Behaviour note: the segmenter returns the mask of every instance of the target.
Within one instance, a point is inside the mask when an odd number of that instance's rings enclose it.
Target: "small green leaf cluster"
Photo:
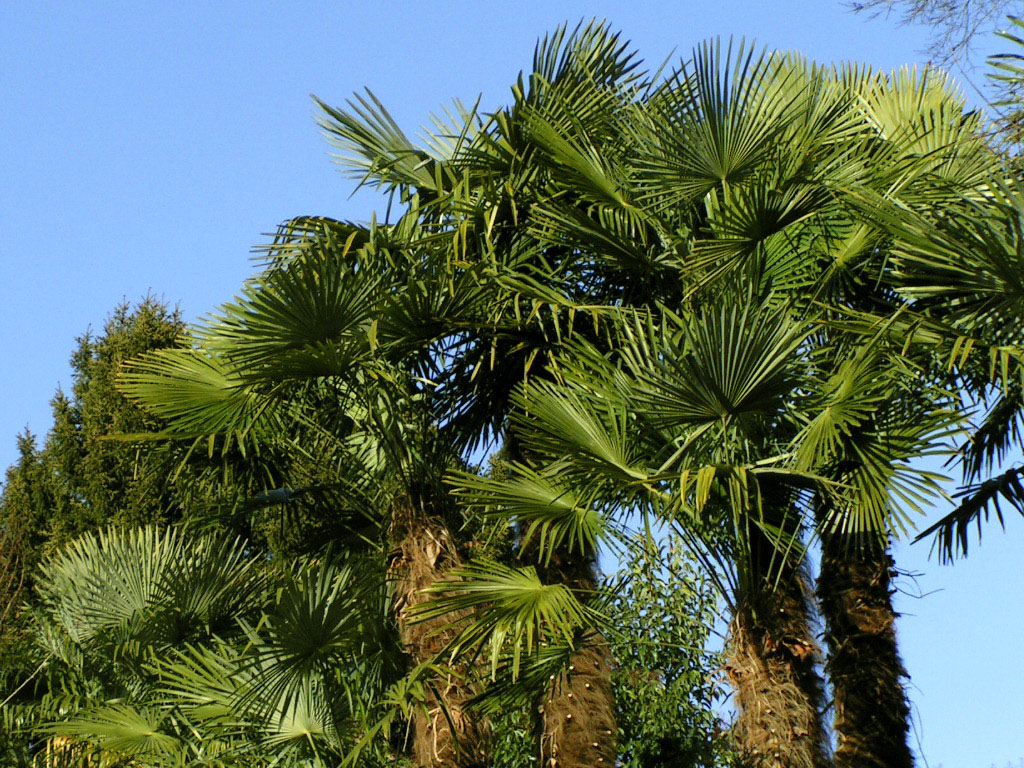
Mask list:
[[[612,607],[613,631],[608,633],[616,664],[613,680],[620,728],[620,758],[624,768],[667,768],[671,766],[706,768],[729,765],[733,757],[718,711],[721,704],[721,669],[724,657],[715,649],[718,598],[712,584],[700,573],[677,536],[666,535],[657,543],[639,538],[630,542],[618,578],[622,580]]]

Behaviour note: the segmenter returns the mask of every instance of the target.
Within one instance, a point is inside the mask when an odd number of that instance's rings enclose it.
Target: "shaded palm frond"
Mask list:
[[[920,533],[914,541],[919,541],[933,535],[941,559],[946,562],[951,561],[959,555],[965,556],[968,551],[968,534],[972,523],[976,526],[980,542],[982,520],[987,521],[991,510],[1001,526],[1005,526],[1000,498],[1024,516],[1024,483],[1022,479],[1024,468],[1014,467],[988,479],[963,489],[956,495],[960,502],[954,510]]]

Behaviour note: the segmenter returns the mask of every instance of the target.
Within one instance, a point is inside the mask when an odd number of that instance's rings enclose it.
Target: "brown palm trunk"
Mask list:
[[[555,676],[535,704],[534,730],[538,743],[538,768],[596,768],[615,765],[618,753],[615,705],[612,683],[613,659],[610,648],[597,630],[585,633],[571,655],[568,668]],[[538,573],[545,583],[564,584],[583,602],[590,600],[596,588],[596,552],[574,552],[565,547],[555,550],[548,559],[539,564],[538,542],[534,540],[525,543],[519,553],[520,562],[536,565]],[[504,450],[507,459],[523,460],[523,449],[513,433],[508,435]]]
[[[537,706],[536,728],[539,734],[539,768],[595,768],[599,766],[615,766],[617,755],[615,708],[611,678],[613,659],[608,645],[596,630],[585,634],[571,655],[569,667],[551,681]],[[546,582],[567,584],[584,602],[591,597],[596,585],[593,557],[561,551],[554,554],[549,564],[539,571]]]
[[[910,712],[902,682],[906,674],[897,651],[891,582],[893,562],[882,542],[866,540],[855,543],[839,535],[826,535],[824,539],[818,591],[822,612],[826,621],[826,634],[829,651],[828,669],[834,690],[835,709],[834,726],[837,736],[835,765],[839,768],[912,768],[913,758],[908,743]]]
[[[825,768],[831,765],[821,716],[822,684],[817,664],[821,657],[809,623],[810,587],[800,564],[781,552],[757,525],[750,524],[748,534],[750,562],[746,589],[738,598],[736,612],[730,625],[726,670],[734,692],[737,715],[733,728],[734,742],[747,764],[757,768]],[[790,492],[765,482],[761,487],[772,526],[799,538],[799,517],[791,509]]]
[[[458,619],[459,615],[448,615],[425,621],[411,621],[410,610],[428,598],[421,591],[445,577],[447,572],[461,564],[461,557],[447,528],[440,521],[411,519],[396,529],[397,558],[392,567],[397,577],[395,590],[396,612],[402,644],[414,664],[441,660],[444,650],[453,637],[453,630],[443,629]],[[472,665],[454,663],[445,677],[432,680],[427,692],[425,708],[414,711],[412,726],[412,750],[414,759],[420,768],[482,768],[487,765],[490,728],[487,721],[466,705],[478,691],[475,685],[475,670]]]
[[[768,582],[739,606],[731,624],[726,669],[734,692],[737,715],[732,734],[737,748],[749,765],[761,768],[823,768],[828,762],[820,713],[821,685],[815,665],[818,653],[807,619],[807,607],[801,580],[795,576],[775,586]]]

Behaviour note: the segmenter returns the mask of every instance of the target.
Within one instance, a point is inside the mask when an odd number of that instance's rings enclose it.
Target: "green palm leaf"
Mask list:
[[[145,659],[153,648],[166,648],[186,639],[202,637],[234,627],[236,620],[245,616],[244,610],[263,589],[264,579],[243,542],[187,537],[176,531],[150,527],[127,531],[115,529],[85,536],[74,542],[64,553],[42,565],[38,587],[45,615],[75,644],[109,660],[111,655]]]
[[[56,735],[80,739],[99,750],[99,756],[103,764],[115,765],[125,760],[137,760],[146,765],[165,766],[180,765],[184,750],[183,741],[166,731],[169,721],[168,715],[164,712],[150,708],[136,707],[125,704],[110,704],[81,712],[69,719],[49,726],[48,731]],[[73,753],[75,747],[69,744],[69,751]]]
[[[279,430],[281,414],[287,407],[287,400],[281,393],[252,385],[224,358],[202,349],[168,349],[154,351],[132,362],[121,376],[119,386],[127,397],[168,421],[167,437],[197,438],[218,435],[225,436],[225,450],[232,441],[243,449],[248,442],[257,445],[263,439]]]
[[[554,552],[565,549],[579,553],[589,552],[609,534],[609,524],[605,512],[595,500],[582,495],[579,488],[560,481],[557,466],[547,473],[540,473],[525,466],[516,464],[510,467],[510,478],[498,481],[470,473],[459,473],[452,476],[455,492],[468,507],[479,507],[491,514],[499,514],[524,525],[523,544],[536,540],[540,558],[549,561]]]
[[[635,397],[647,420],[658,426],[743,421],[746,414],[766,414],[783,408],[783,396],[792,391],[795,367],[799,369],[802,347],[810,331],[768,307],[754,308],[735,300],[723,302],[717,312],[710,310],[696,318],[668,316],[676,331],[673,337],[668,337],[654,359],[644,359],[645,351],[639,348],[634,349],[637,380]]]
[[[577,628],[584,625],[588,618],[588,610],[564,584],[543,584],[533,567],[512,568],[496,562],[480,560],[455,570],[449,578],[432,586],[427,592],[437,596],[413,609],[416,620],[427,621],[455,612],[473,614],[468,624],[463,626],[452,644],[452,653],[461,653],[490,644],[492,670],[496,670],[506,644],[510,646],[513,674],[517,674],[523,654],[531,654],[534,648],[548,637],[561,638],[570,643]]]
[[[651,97],[651,128],[639,130],[637,145],[650,148],[639,160],[639,168],[645,175],[645,199],[653,203],[657,197],[668,203],[672,200],[697,201],[714,189],[727,189],[743,182],[762,164],[791,119],[792,106],[801,100],[802,86],[794,80],[792,92],[782,87],[787,74],[778,72],[766,54],[757,55],[741,41],[734,50],[730,40],[723,55],[721,40],[703,43],[693,54],[692,60],[669,78]],[[765,87],[770,78],[774,78],[771,89]]]
[[[1024,484],[1021,480],[1023,468],[1017,465],[991,478],[964,488],[956,495],[961,501],[954,510],[920,533],[914,541],[919,541],[933,535],[940,559],[945,562],[949,562],[959,555],[966,556],[968,551],[970,526],[975,525],[980,542],[983,520],[987,521],[991,513],[1004,529],[1005,526],[1000,498],[1024,516]]]

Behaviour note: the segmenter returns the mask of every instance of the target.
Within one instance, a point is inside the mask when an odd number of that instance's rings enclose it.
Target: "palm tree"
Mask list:
[[[394,226],[364,229],[323,219],[290,221],[267,252],[268,270],[247,285],[241,298],[224,306],[195,331],[200,347],[146,355],[123,378],[123,392],[168,421],[167,437],[209,440],[254,456],[276,445],[307,454],[312,463],[330,462],[331,469],[314,487],[273,489],[255,502],[267,504],[318,495],[335,516],[352,523],[338,544],[348,551],[365,550],[368,540],[389,563],[392,611],[404,649],[409,655],[422,701],[408,712],[413,721],[413,754],[421,766],[478,765],[485,756],[488,726],[465,708],[474,690],[472,664],[439,665],[447,637],[442,624],[412,624],[408,614],[423,599],[420,593],[463,560],[458,534],[463,523],[441,483],[446,470],[461,466],[458,454],[436,423],[431,392],[416,375],[429,351],[394,340],[419,283],[417,252],[408,249],[417,222],[412,214]],[[441,676],[423,685],[427,672]]]
[[[952,186],[971,188],[990,159],[979,137],[977,118],[964,114],[963,102],[939,74],[903,71],[886,77],[854,70],[829,79],[847,91],[839,96],[846,116],[862,126],[861,142],[869,145],[872,164],[853,175],[834,175],[826,164],[818,180],[836,199],[818,207],[817,220],[788,226],[784,232],[791,241],[808,243],[811,256],[803,265],[780,263],[765,271],[774,286],[792,300],[819,302],[826,322],[813,341],[820,348],[821,411],[807,429],[840,430],[818,455],[805,454],[804,463],[849,488],[853,500],[837,506],[825,497],[816,502],[816,523],[823,546],[818,591],[829,649],[828,671],[835,695],[836,765],[912,765],[908,743],[909,709],[901,682],[904,672],[897,651],[891,593],[892,562],[887,553],[887,537],[907,530],[907,517],[934,488],[933,479],[907,472],[907,460],[932,452],[956,421],[946,410],[957,406],[945,381],[921,374],[936,368],[933,358],[918,356],[901,368],[899,349],[837,330],[835,319],[875,311],[891,317],[907,310],[901,299],[878,285],[885,282],[893,229],[877,225],[879,219],[860,215],[859,196],[873,196],[891,206],[925,196],[931,199]]]
[[[704,135],[706,152],[712,153],[731,129],[726,120],[703,122],[707,106],[700,99],[722,98],[713,49],[707,48],[697,60],[696,72],[681,71],[648,97],[646,107],[636,99],[627,102],[611,120],[591,126],[581,122],[573,111],[525,114],[524,121],[530,139],[552,178],[544,197],[533,207],[531,225],[542,245],[552,252],[571,255],[571,279],[560,284],[560,291],[538,286],[532,274],[515,275],[505,279],[531,298],[569,316],[590,313],[596,320],[621,304],[653,309],[661,302],[680,302],[689,290],[681,275],[683,262],[690,254],[689,233],[700,231],[710,216],[702,198],[715,188],[707,172],[715,169],[710,157],[684,157],[692,181],[689,187],[676,186],[669,193],[673,200],[693,200],[692,206],[660,202],[654,195],[669,171],[660,176],[653,170],[681,146],[690,149],[687,139]],[[805,741],[811,745],[806,751],[807,764],[818,764],[820,744],[812,655],[804,654],[776,670],[799,692]],[[732,118],[728,111],[761,106],[764,111],[749,118],[763,133],[743,137],[749,142],[766,141],[776,129],[767,97],[755,105],[752,94],[740,92],[734,104],[712,104]],[[767,65],[741,56],[737,71],[743,88],[756,91],[756,77],[745,83],[743,64],[756,70]],[[797,598],[796,622],[803,622],[804,631],[794,633],[811,647],[802,598]],[[670,139],[664,128],[676,128],[680,141],[658,158],[659,143]],[[757,547],[765,577],[770,576],[771,547]],[[547,491],[547,504],[569,490],[560,485],[556,492],[542,486],[536,493]],[[534,525],[544,531],[558,521],[545,522],[537,510]],[[590,545],[585,536],[576,551],[585,555]],[[784,580],[800,592],[798,578]],[[785,518],[784,501],[775,512]],[[639,177],[649,180],[643,187],[636,183]],[[749,169],[737,167],[739,177]],[[592,291],[581,295],[580,286]],[[684,174],[673,168],[676,177]]]
[[[534,85],[558,84],[521,99],[507,112],[496,115],[493,132],[485,132],[454,161],[473,182],[453,196],[458,204],[454,218],[469,223],[456,229],[455,243],[464,259],[467,232],[477,231],[479,257],[487,267],[493,307],[473,328],[484,353],[499,351],[499,369],[480,386],[464,375],[455,393],[487,393],[483,411],[515,421],[523,406],[510,396],[515,381],[558,380],[559,351],[578,338],[611,349],[597,329],[607,311],[623,305],[647,308],[683,300],[688,288],[680,278],[680,258],[687,252],[678,234],[698,229],[707,213],[687,206],[667,214],[647,208],[644,195],[631,187],[634,161],[648,150],[657,131],[651,105],[662,99],[664,125],[690,107],[691,74],[684,71],[669,78],[669,84],[654,92],[612,35],[598,34],[589,50],[570,38],[558,80],[542,73],[551,55],[537,56]],[[614,752],[608,695],[607,659],[593,659],[592,654],[603,655],[599,633],[586,632],[567,608],[564,616],[583,644],[580,664],[565,655],[569,676],[559,670],[537,708],[542,714],[541,762],[557,759],[581,765],[610,760]],[[597,551],[588,537],[577,538],[575,547],[563,537],[546,537],[561,549],[545,549],[544,540],[553,522],[514,515],[522,523],[524,550],[540,560],[536,585],[569,584],[583,600],[594,591],[589,565]],[[802,676],[810,722],[816,722],[813,664],[801,659],[811,674]],[[505,446],[508,459],[530,462],[529,450],[512,430]],[[503,603],[497,592],[473,588],[479,609],[484,593],[496,605]],[[462,358],[478,370],[487,358],[469,346],[474,355]],[[512,378],[502,374],[510,360],[525,373]],[[534,490],[551,502],[550,486]],[[600,669],[601,681],[580,671]],[[698,84],[710,88],[707,68]],[[459,215],[482,208],[475,218]],[[497,185],[487,179],[500,169]],[[616,55],[594,60],[594,52]],[[500,354],[510,348],[518,357]],[[576,747],[567,757],[566,744]],[[597,707],[596,697],[608,703]]]
[[[766,150],[789,115],[760,89],[769,65],[739,56],[737,93],[722,93],[717,61],[710,47],[698,59],[695,72],[681,71],[641,102],[647,85],[635,77],[607,89],[606,72],[632,74],[628,57],[602,57],[596,65],[571,37],[562,61],[541,46],[530,93],[522,89],[513,108],[496,116],[446,167],[454,179],[470,179],[445,197],[433,186],[423,192],[446,205],[438,220],[454,234],[453,258],[484,269],[482,314],[430,320],[457,345],[458,356],[441,381],[460,405],[456,413],[472,426],[501,424],[517,411],[504,405],[521,374],[509,377],[504,370],[530,371],[530,381],[553,378],[552,357],[570,336],[602,341],[572,316],[589,313],[597,318],[605,308],[625,304],[645,307],[685,298],[689,286],[681,279],[681,257],[689,254],[688,233],[701,231],[716,211],[702,199],[715,191],[717,172],[744,178],[763,161]],[[590,764],[613,757],[615,747],[603,738],[607,719],[592,724],[553,702],[587,702],[589,711],[598,711],[591,698],[609,688],[577,673],[554,681],[561,688],[547,692],[539,708],[543,712],[541,760],[558,759]],[[366,159],[361,170],[411,197],[417,178],[397,179],[405,158],[427,158],[409,145],[399,151],[382,137],[371,143],[363,126],[388,124],[383,115],[360,121],[334,111],[329,127]],[[593,589],[587,562],[593,558],[593,544],[585,537],[563,552],[541,551],[542,578],[527,573],[536,589],[552,581],[575,587],[579,597]],[[804,699],[803,729],[810,747],[806,764],[817,764],[821,740],[811,653],[792,660],[805,671],[790,674]],[[599,751],[567,757],[556,740],[569,730],[583,737],[567,739]],[[489,590],[473,587],[478,603],[462,603],[464,611],[488,601],[501,606],[493,579]],[[713,154],[736,136],[739,142],[725,160],[732,168],[717,168]],[[801,596],[795,613],[805,630],[795,633],[812,647]],[[765,578],[770,577],[771,546],[757,546]],[[455,278],[483,284],[478,271],[456,269]],[[490,353],[492,376],[473,378]],[[512,459],[529,459],[519,442],[511,442]],[[638,191],[633,178],[642,168],[650,182]],[[660,201],[658,194],[690,202],[677,208]],[[703,155],[690,150],[693,137],[703,139]],[[592,50],[618,52],[601,38]],[[666,191],[666,178],[690,178]],[[447,178],[437,170],[425,174],[430,180]],[[592,659],[569,667],[592,669]],[[529,544],[531,526],[525,526],[523,539]],[[799,579],[785,579],[800,593]],[[562,67],[549,75],[552,61]],[[567,620],[574,610],[562,605]],[[682,161],[686,168],[665,167]],[[785,515],[785,501],[775,513]]]
[[[897,651],[891,581],[895,569],[887,550],[888,536],[904,533],[910,525],[907,517],[934,488],[934,479],[921,472],[916,479],[907,471],[909,459],[937,451],[944,432],[949,437],[958,419],[951,411],[962,411],[953,386],[931,353],[907,355],[890,343],[894,337],[884,329],[909,309],[904,299],[883,286],[891,281],[888,270],[897,249],[891,241],[896,230],[877,215],[864,216],[860,199],[867,197],[889,212],[928,199],[932,205],[949,204],[952,189],[976,189],[993,160],[981,139],[977,117],[964,111],[964,103],[943,75],[905,70],[885,77],[867,72],[846,74],[843,80],[859,104],[853,112],[885,142],[874,141],[872,171],[857,179],[826,180],[839,194],[846,211],[831,209],[834,246],[820,251],[818,279],[812,272],[801,277],[785,266],[772,277],[797,299],[802,291],[828,308],[824,317],[830,321],[876,313],[888,319],[867,334],[845,333],[831,321],[815,339],[828,361],[820,371],[824,396],[813,429],[842,422],[842,434],[815,458],[807,454],[806,463],[818,462],[822,473],[849,488],[852,499],[838,508],[828,499],[818,499],[816,517],[822,548],[818,592],[830,654],[828,668],[835,696],[836,765],[912,765],[908,743],[909,707],[900,681],[905,674]]]
[[[559,268],[558,248],[538,248],[517,221],[544,192],[544,180],[519,153],[534,153],[518,113],[584,114],[588,105],[597,117],[622,101],[617,95],[630,81],[634,65],[614,36],[595,26],[566,37],[563,30],[539,47],[529,87],[519,87],[515,108],[493,117],[486,132],[477,125],[473,113],[460,113],[461,125],[442,131],[427,151],[413,147],[373,99],[360,100],[349,114],[324,107],[326,126],[360,157],[361,170],[412,207],[402,222],[414,222],[420,245],[406,240],[389,262],[376,238],[409,238],[404,223],[369,235],[357,232],[317,232],[302,259],[275,256],[276,270],[260,289],[203,332],[204,349],[150,358],[127,382],[126,390],[172,422],[172,431],[187,436],[220,434],[230,440],[259,443],[270,433],[288,431],[288,422],[316,420],[297,411],[287,392],[299,382],[323,381],[351,399],[355,392],[368,392],[359,407],[367,414],[417,413],[417,435],[433,434],[432,412],[441,443],[472,449],[481,437],[500,429],[507,420],[509,392],[524,372],[542,373],[563,321],[536,317],[536,302],[493,279],[500,273],[542,285],[554,268],[566,286],[578,279],[578,268],[569,259]],[[393,548],[403,566],[419,564],[422,574],[411,569],[397,604],[403,634],[416,660],[436,656],[445,634],[401,620],[402,611],[421,600],[417,593],[457,560],[443,496],[434,483],[404,482],[403,501],[390,517]],[[596,713],[592,729],[582,725],[583,714],[548,723],[542,743],[545,756],[570,764],[615,759],[614,739],[603,738],[596,754],[592,731],[615,728],[606,645],[591,635],[598,673],[593,684],[577,679],[579,694],[601,704],[579,710]],[[581,595],[594,590],[593,552],[566,553],[541,565],[549,582],[567,583]],[[441,754],[454,753],[457,741],[472,742],[471,734],[436,748],[436,734],[460,719],[459,686],[451,684],[447,701],[430,723],[417,723],[417,741]],[[338,252],[315,263],[311,255],[331,234],[364,242],[355,269]],[[437,475],[457,464],[457,454],[424,453],[415,463],[421,476]],[[379,417],[369,431],[395,451],[392,467],[408,466],[406,447],[393,430],[384,441]],[[371,289],[335,278],[346,270],[358,277],[387,275]],[[567,731],[583,734],[572,738],[581,751],[574,757],[565,740],[554,737]],[[343,311],[356,319],[342,328],[327,313]],[[381,401],[381,385],[389,380],[405,381]],[[359,306],[334,306],[345,289]],[[390,365],[385,372],[372,370],[382,355]],[[474,375],[489,358],[492,376]],[[341,412],[351,404],[320,402]],[[420,761],[429,765],[437,755],[422,753]],[[429,390],[411,382],[432,381]],[[363,302],[358,291],[376,297]]]
[[[820,322],[807,341],[814,351],[820,402],[807,401],[809,421],[797,438],[808,441],[795,468],[813,472],[848,489],[837,503],[833,492],[817,494],[815,522],[823,544],[819,590],[830,650],[828,669],[835,695],[836,763],[840,765],[910,765],[912,758],[906,741],[909,711],[900,680],[903,671],[896,650],[885,537],[902,526],[900,508],[915,509],[922,496],[935,491],[933,478],[911,471],[904,461],[933,451],[955,421],[947,411],[953,399],[942,390],[924,387],[917,371],[893,367],[897,352],[833,331],[836,317],[885,307],[890,314],[900,307],[891,294],[877,289],[886,267],[888,231],[860,213],[857,197],[871,190],[890,201],[911,199],[955,184],[965,187],[977,182],[988,157],[973,119],[940,76],[906,71],[885,77],[858,68],[831,72],[796,59],[782,60],[770,81],[754,88],[792,106],[777,126],[778,155],[764,154],[731,189],[724,189],[710,218],[715,237],[692,246],[698,257],[685,267],[691,279],[707,287],[739,279],[759,286],[763,296],[792,307],[797,316]],[[750,144],[747,155],[756,158],[757,144]],[[883,389],[872,392],[869,380]]]
[[[688,316],[709,322],[700,307],[721,303],[736,282],[748,284],[750,299],[815,324],[803,344],[812,349],[816,375],[803,386],[818,393],[775,444],[805,444],[795,471],[813,473],[819,492],[812,517],[826,542],[821,587],[830,625],[831,672],[837,696],[838,760],[846,764],[908,765],[907,712],[894,636],[884,538],[901,519],[893,513],[935,490],[933,478],[916,473],[902,462],[932,451],[953,424],[948,393],[920,388],[921,377],[913,370],[893,369],[896,352],[832,330],[837,318],[884,307],[890,314],[900,307],[893,295],[874,289],[884,277],[889,233],[876,216],[863,217],[861,200],[875,194],[892,205],[933,196],[953,183],[967,187],[980,179],[987,156],[971,119],[939,78],[906,72],[887,78],[859,69],[832,72],[789,57],[720,56],[710,45],[662,86],[618,113],[613,141],[570,116],[558,121],[535,117],[525,122],[551,174],[547,197],[533,209],[532,227],[587,267],[587,278],[630,267],[647,276],[615,291],[610,282],[578,278],[571,287],[606,285],[605,302],[571,291],[542,291],[526,276],[504,280],[552,307],[605,318],[617,307],[629,304],[661,317],[666,303],[695,308]],[[790,508],[801,498],[774,480],[760,483],[760,497],[775,499],[775,541],[761,528],[734,527],[749,574],[762,574],[761,588],[746,588],[746,608],[739,610],[733,640],[773,684],[750,687],[790,691],[801,716],[782,715],[784,728],[760,728],[757,696],[740,696],[739,732],[746,752],[795,764],[822,764],[821,729],[817,726],[813,650],[797,567],[791,561],[780,578],[779,533],[792,542],[800,532]],[[554,498],[587,499],[575,488],[533,487],[532,512],[525,511],[521,484],[538,471],[525,464],[514,493],[487,486],[508,509],[544,528],[559,526],[554,515],[587,510],[552,502]],[[854,692],[875,667],[885,710]],[[793,746],[792,732],[810,736],[798,758],[769,747],[773,738]],[[882,616],[869,627],[857,619],[857,602],[869,601]],[[539,420],[542,406],[524,394],[523,410]],[[764,589],[773,582],[791,585],[790,597]],[[895,401],[878,416],[870,412],[891,398]],[[883,389],[864,388],[877,377]],[[766,412],[765,424],[779,422]]]
[[[435,351],[423,376],[435,382],[442,427],[469,448],[503,433],[515,407],[509,398],[518,380],[551,378],[548,362],[560,345],[566,319],[557,315],[559,299],[581,293],[582,281],[605,293],[616,291],[622,280],[611,283],[601,274],[590,274],[573,252],[538,235],[537,213],[550,193],[547,168],[535,159],[539,151],[528,125],[545,116],[586,119],[591,130],[610,130],[612,120],[641,80],[633,54],[603,26],[589,24],[568,35],[563,28],[537,45],[532,73],[513,88],[514,103],[481,124],[463,113],[461,125],[440,128],[430,142],[436,148],[458,136],[458,150],[444,155],[410,145],[380,104],[363,99],[348,112],[325,107],[324,125],[344,149],[357,173],[407,200],[417,200],[426,230],[433,232],[433,265],[423,271],[430,276],[404,327],[420,331],[405,343],[431,346]],[[570,651],[563,666],[589,670],[585,678],[581,673],[558,678],[537,696],[539,759],[543,764],[592,765],[615,760],[614,705],[611,694],[611,663],[606,644],[592,631],[577,660]],[[566,586],[584,602],[595,593],[595,552],[566,550],[541,558],[528,534],[520,537],[520,560],[536,570],[537,585]],[[503,452],[507,459],[521,457],[522,447],[506,431]],[[561,709],[548,705],[556,688],[559,700],[575,705]]]

